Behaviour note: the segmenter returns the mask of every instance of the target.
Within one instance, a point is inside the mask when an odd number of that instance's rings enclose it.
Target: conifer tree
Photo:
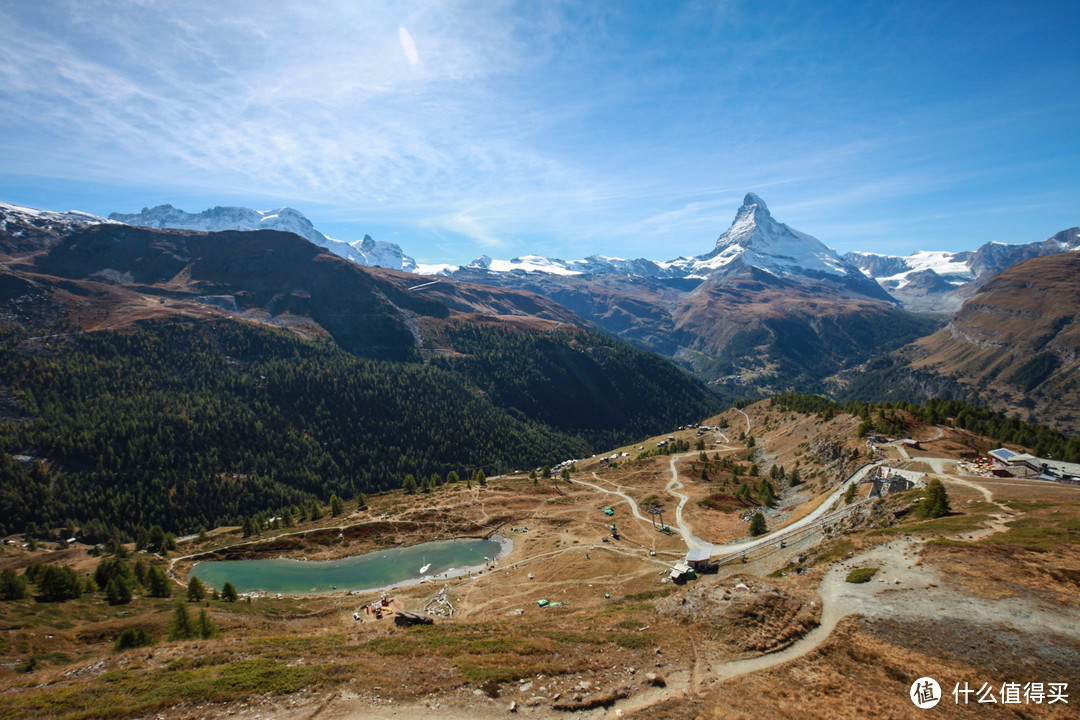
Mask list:
[[[191,638],[196,632],[191,620],[187,605],[182,599],[177,599],[174,603],[174,608],[173,619],[169,628],[169,640],[183,640]]]
[[[194,602],[198,602],[203,600],[207,597],[207,592],[205,587],[198,577],[193,576],[189,581],[187,589],[187,600]]]
[[[210,619],[205,608],[200,610],[197,626],[198,636],[202,639],[210,639],[218,636],[219,632],[217,628]]]
[[[113,577],[109,582],[106,588],[106,597],[108,604],[113,605],[125,604],[131,601],[131,591],[127,584],[118,577]]]
[[[759,536],[766,533],[767,529],[765,518],[761,512],[756,512],[752,518],[750,526],[750,532],[751,536]]]
[[[24,599],[28,596],[27,583],[24,577],[18,575],[16,571],[12,568],[5,568],[0,574],[0,599],[5,600],[17,600]]]
[[[936,478],[928,482],[926,494],[921,504],[921,510],[924,517],[931,518],[936,518],[945,516],[950,514],[951,510],[947,493],[942,481]]]
[[[236,602],[238,598],[238,593],[234,585],[230,582],[226,582],[223,587],[221,593],[221,599],[227,602]]]
[[[172,590],[171,584],[164,570],[156,566],[151,566],[148,571],[147,576],[147,584],[146,586],[149,596],[159,598],[167,598],[171,596]]]

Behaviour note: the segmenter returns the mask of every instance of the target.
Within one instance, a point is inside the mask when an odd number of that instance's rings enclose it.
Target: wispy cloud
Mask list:
[[[143,204],[142,194],[295,205],[313,217],[355,217],[355,240],[369,217],[466,260],[488,247],[511,253],[675,255],[702,251],[725,228],[745,191],[760,192],[780,219],[835,244],[852,238],[862,226],[897,241],[919,229],[904,221],[911,212],[949,212],[942,204],[963,197],[973,208],[998,206],[1011,185],[1058,188],[1080,203],[1080,151],[1074,120],[1080,105],[1065,89],[1080,76],[1073,62],[1042,72],[1030,59],[1042,44],[996,43],[994,53],[1011,56],[1025,71],[1010,81],[1009,108],[976,77],[969,95],[962,84],[934,86],[938,62],[959,73],[989,57],[987,49],[956,50],[963,23],[992,21],[946,8],[933,10],[941,38],[926,40],[927,21],[905,25],[902,10],[885,22],[854,3],[849,14],[796,3],[784,14],[750,4],[608,5],[565,0],[531,5],[497,2],[296,2],[268,0],[253,8],[203,1],[177,3],[10,0],[0,6],[0,189],[16,175],[129,188],[93,211],[130,210]],[[904,68],[874,44],[916,39]],[[1006,41],[1022,30],[986,25],[982,37]],[[1066,199],[1047,212],[1063,218]],[[1021,151],[1023,131],[1039,131]],[[1046,43],[1042,27],[1028,37]]]
[[[399,37],[403,51],[411,64],[416,66],[421,61],[414,41],[407,29],[403,27],[398,27]]]

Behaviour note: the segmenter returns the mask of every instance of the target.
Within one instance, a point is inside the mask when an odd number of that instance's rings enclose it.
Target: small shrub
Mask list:
[[[851,571],[845,580],[850,583],[864,583],[869,582],[879,569],[875,567],[869,568],[861,568]]]
[[[141,628],[126,628],[117,638],[114,644],[115,651],[119,652],[127,649],[143,647],[153,645],[156,641],[154,637],[145,630]]]

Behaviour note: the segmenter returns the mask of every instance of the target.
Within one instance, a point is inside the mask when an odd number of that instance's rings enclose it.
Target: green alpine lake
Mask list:
[[[188,575],[199,578],[204,584],[219,589],[230,581],[239,593],[273,593],[290,594],[379,589],[422,578],[463,573],[465,568],[484,565],[485,558],[493,559],[509,551],[510,541],[494,536],[490,540],[462,539],[425,543],[407,547],[394,547],[336,560],[315,562],[283,558],[198,562]]]

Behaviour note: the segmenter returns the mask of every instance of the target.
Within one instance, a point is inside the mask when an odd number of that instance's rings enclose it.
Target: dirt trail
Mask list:
[[[924,620],[946,620],[1007,625],[1024,632],[1038,633],[1053,632],[1080,638],[1080,628],[1073,615],[1044,607],[1038,607],[1023,598],[987,599],[970,595],[950,588],[933,567],[922,563],[919,551],[925,540],[909,539],[881,545],[832,567],[823,578],[818,589],[823,605],[820,625],[786,649],[751,659],[720,663],[710,666],[709,674],[715,682],[773,667],[805,655],[823,644],[841,620],[850,615],[860,615],[870,618],[908,618]],[[992,515],[984,527],[962,536],[967,539],[978,539],[1007,530],[1007,523],[1014,513],[1008,507],[994,502],[1004,513]],[[847,583],[846,578],[852,569],[876,566],[879,570],[868,583]],[[971,485],[989,497],[991,493],[986,488],[964,481],[960,484]]]

